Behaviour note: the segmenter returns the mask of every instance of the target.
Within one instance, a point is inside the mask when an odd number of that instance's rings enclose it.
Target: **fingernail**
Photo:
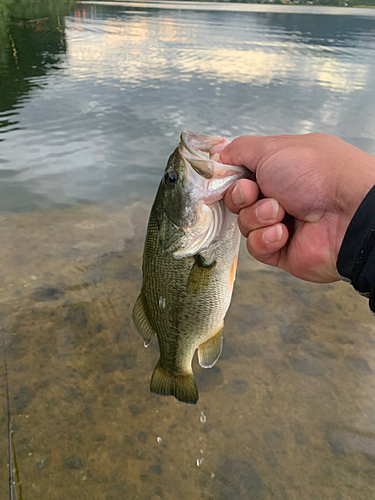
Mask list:
[[[262,239],[263,239],[265,243],[275,243],[280,241],[282,237],[282,228],[281,224],[277,224],[266,229],[263,234]]]
[[[279,205],[277,201],[276,200],[271,198],[263,202],[256,207],[255,211],[256,215],[260,221],[265,221],[275,219],[277,215],[279,209]]]
[[[232,200],[237,206],[241,206],[245,204],[245,200],[243,192],[239,183],[237,183],[234,188],[232,192]]]

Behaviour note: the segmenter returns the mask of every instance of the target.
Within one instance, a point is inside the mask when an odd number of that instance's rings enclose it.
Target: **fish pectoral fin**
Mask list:
[[[200,365],[204,368],[212,368],[220,356],[222,350],[223,342],[223,338],[222,336],[223,324],[218,331],[211,337],[206,341],[198,346],[198,360]]]
[[[134,306],[132,314],[133,321],[138,332],[144,341],[146,348],[155,334],[155,332],[150,324],[145,311],[142,298],[142,292],[138,297]]]
[[[161,365],[159,360],[155,367],[150,384],[150,389],[151,393],[161,395],[171,395],[180,401],[189,404],[196,404],[198,400],[198,392],[192,373],[172,375],[167,372]]]
[[[187,289],[188,293],[197,295],[202,293],[208,290],[216,265],[216,261],[211,262],[207,260],[200,254],[195,256],[195,262],[192,267],[188,278],[187,285]]]

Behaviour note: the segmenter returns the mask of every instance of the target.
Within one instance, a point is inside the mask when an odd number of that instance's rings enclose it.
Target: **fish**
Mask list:
[[[245,167],[225,165],[220,162],[218,153],[211,155],[211,150],[215,146],[230,142],[220,136],[210,136],[187,130],[181,133],[179,144],[169,158],[150,213],[146,235],[142,266],[142,288],[134,306],[132,315],[135,326],[147,347],[155,334],[159,345],[160,357],[154,369],[150,383],[150,390],[153,394],[174,396],[177,400],[192,405],[198,402],[198,392],[192,369],[193,356],[198,349],[198,363],[204,368],[212,368],[222,352],[224,318],[230,305],[237,266],[240,236],[237,218],[225,205],[223,197],[230,186],[249,172]]]

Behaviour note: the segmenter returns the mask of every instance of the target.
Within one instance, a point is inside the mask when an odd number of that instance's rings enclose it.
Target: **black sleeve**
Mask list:
[[[340,249],[337,262],[337,267],[340,277],[345,281],[350,282],[358,293],[369,298],[369,305],[371,310],[375,313],[375,185],[366,196],[357,210],[349,225]]]

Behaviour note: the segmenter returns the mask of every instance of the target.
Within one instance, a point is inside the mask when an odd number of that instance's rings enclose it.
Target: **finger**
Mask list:
[[[282,221],[285,215],[285,211],[275,199],[271,198],[267,198],[258,201],[252,205],[242,209],[239,214],[238,224],[242,234],[246,237],[249,235],[250,231],[264,227],[275,225],[277,223]]]
[[[259,190],[258,185],[254,182],[250,180],[246,179],[241,179],[228,189],[225,197],[225,201],[230,211],[237,214],[239,213],[240,209],[246,207],[255,203],[259,196]]]
[[[243,165],[253,172],[256,173],[258,166],[266,159],[275,152],[285,147],[290,141],[293,136],[284,135],[276,136],[264,136],[266,137],[245,135],[237,138],[230,142],[220,153],[220,159],[222,163],[233,165]]]
[[[254,258],[263,263],[274,266],[278,265],[281,255],[281,250],[287,243],[289,234],[285,225],[278,223],[278,224],[264,228],[257,229],[250,232],[247,241],[247,247],[248,251]]]
[[[214,156],[216,154],[220,154],[223,149],[230,143],[230,140],[223,138],[222,141],[211,148],[209,154],[210,152],[210,157]]]

